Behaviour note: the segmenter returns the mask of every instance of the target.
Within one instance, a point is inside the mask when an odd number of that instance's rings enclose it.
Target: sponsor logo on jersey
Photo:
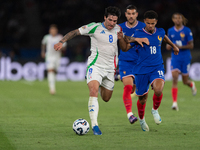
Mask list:
[[[99,33],[101,34],[105,34],[105,31],[103,30]]]

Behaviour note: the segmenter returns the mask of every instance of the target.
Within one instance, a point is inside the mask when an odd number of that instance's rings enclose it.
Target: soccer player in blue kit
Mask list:
[[[133,84],[133,81],[135,77],[132,70],[132,67],[136,64],[138,56],[137,52],[133,49],[135,48],[131,48],[129,51],[125,52],[124,53],[121,49],[120,51],[119,58],[119,69],[120,77],[123,83],[124,87],[123,95],[123,99],[124,105],[126,109],[127,115],[128,118],[130,123],[132,124],[137,121],[137,117],[134,116],[132,112],[132,102],[131,95],[132,91],[135,91],[135,84]],[[133,36],[136,30],[141,29],[144,27],[145,27],[145,23],[138,21],[137,18],[138,14],[136,6],[132,5],[128,5],[126,9],[125,15],[127,19],[127,21],[120,24],[119,24],[122,28],[124,35],[129,36]]]
[[[177,86],[178,82],[178,78],[180,73],[182,74],[182,78],[183,84],[188,86],[191,88],[193,96],[194,95],[196,95],[197,91],[196,86],[195,88],[195,83],[190,80],[189,79],[189,71],[191,59],[191,56],[190,49],[193,49],[194,45],[193,42],[193,38],[191,30],[188,27],[184,26],[187,22],[187,19],[180,13],[174,13],[172,16],[172,21],[174,22],[174,26],[168,29],[168,36],[171,41],[175,44],[176,44],[180,51],[178,55],[174,55],[172,50],[171,58],[172,56],[171,63],[171,69],[173,80],[171,92],[172,92],[172,101],[173,99],[172,109],[178,111],[177,98],[178,90]],[[166,47],[167,50],[171,50],[171,46],[167,44]]]
[[[161,47],[162,41],[164,41],[173,47],[175,55],[176,54],[177,55],[179,51],[178,47],[174,44],[172,42],[165,34],[165,30],[162,28],[157,28],[155,27],[157,23],[158,16],[156,12],[151,10],[144,13],[144,23],[146,24],[145,28],[143,28],[135,32],[134,36],[129,38],[129,42],[133,42],[130,40],[134,40],[134,38],[135,37],[142,38],[148,38],[149,42],[149,44],[144,44],[141,46],[136,43],[132,43],[128,44],[125,41],[121,32],[118,33],[119,44],[123,51],[126,51],[136,44],[139,46],[137,46],[138,54],[138,58],[137,63],[133,68],[135,74],[136,90],[136,94],[139,98],[137,102],[138,113],[139,117],[140,124],[143,131],[149,131],[149,128],[146,122],[144,117],[147,98],[148,98],[149,85],[150,83],[153,90],[154,90],[153,101],[153,107],[151,112],[153,116],[154,120],[156,124],[160,124],[161,122],[161,118],[158,112],[158,109],[160,105],[163,95],[162,91],[163,91],[165,81],[164,74],[164,68],[162,56],[161,51]]]

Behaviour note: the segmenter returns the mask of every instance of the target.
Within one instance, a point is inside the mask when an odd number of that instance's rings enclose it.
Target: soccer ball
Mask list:
[[[75,133],[79,135],[83,135],[87,133],[89,130],[89,123],[84,119],[78,119],[74,121],[73,125],[73,129]]]

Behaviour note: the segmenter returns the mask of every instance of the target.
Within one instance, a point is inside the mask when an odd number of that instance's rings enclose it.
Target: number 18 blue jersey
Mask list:
[[[165,35],[165,30],[162,28],[155,28],[155,30],[153,34],[152,34],[148,32],[143,28],[135,32],[134,37],[143,38],[148,38],[150,43],[148,44],[150,45],[142,44],[145,46],[143,47],[139,45],[138,46],[137,48],[139,57],[138,58],[137,63],[133,68],[134,73],[137,74],[144,74],[149,73],[153,71],[158,68],[158,67],[163,66],[163,61],[161,51],[161,45]],[[134,46],[135,43],[131,43],[131,46]]]

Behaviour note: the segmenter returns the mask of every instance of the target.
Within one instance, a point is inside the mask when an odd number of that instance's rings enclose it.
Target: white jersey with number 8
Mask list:
[[[79,31],[81,35],[86,35],[90,36],[91,40],[91,54],[88,59],[88,68],[93,65],[94,65],[103,69],[110,72],[114,72],[115,67],[116,69],[117,62],[116,60],[118,56],[117,37],[117,32],[121,31],[121,27],[119,25],[115,25],[115,26],[112,30],[108,30],[104,25],[103,23],[90,23],[90,24],[83,26],[79,28]]]

